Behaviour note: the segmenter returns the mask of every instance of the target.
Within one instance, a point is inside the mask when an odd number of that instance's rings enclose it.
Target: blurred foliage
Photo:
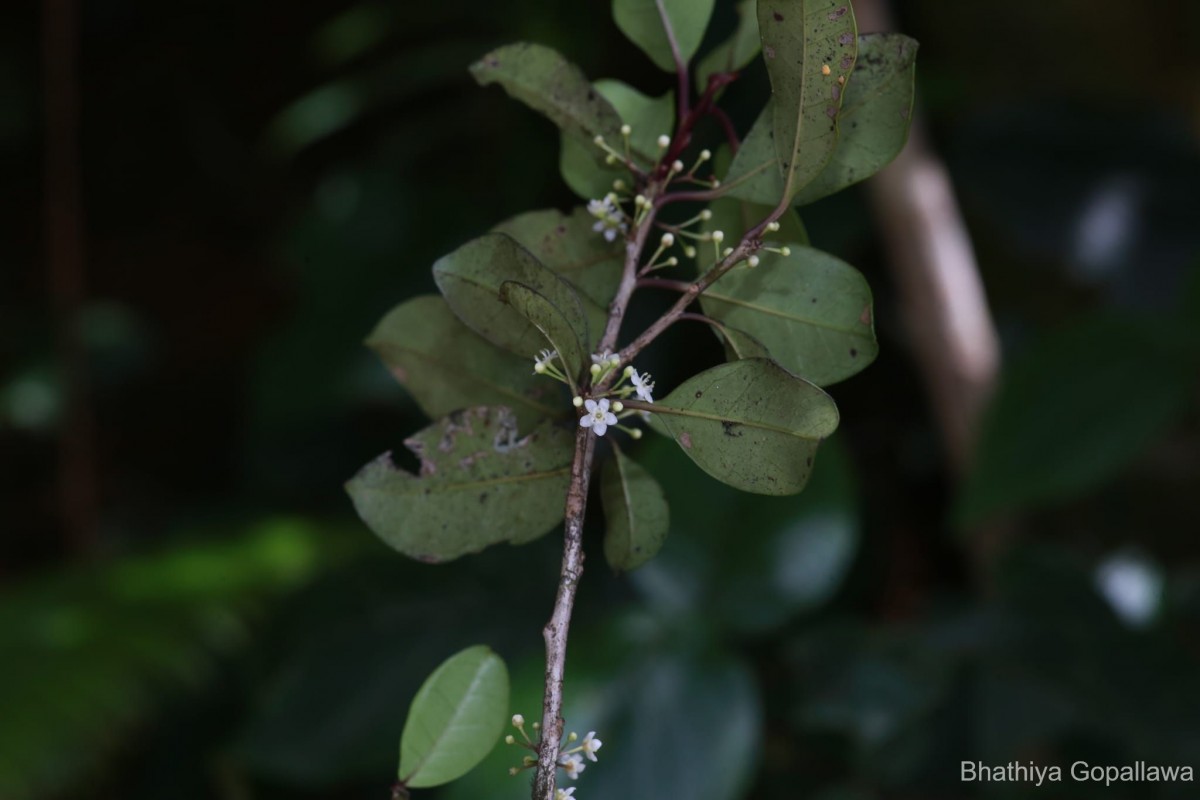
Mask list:
[[[433,287],[429,266],[459,243],[528,208],[570,208],[577,200],[559,178],[553,126],[471,83],[466,65],[502,41],[535,40],[569,53],[592,75],[624,81],[657,98],[674,88],[614,26],[608,2],[419,3],[310,1],[281,10],[273,4],[119,2],[83,5],[84,121],[90,311],[87,319],[101,504],[99,563],[87,568],[61,527],[54,481],[63,396],[39,248],[37,19],[30,3],[0,8],[0,160],[7,213],[0,218],[0,570],[7,583],[0,597],[0,795],[134,799],[386,797],[405,714],[424,677],[451,652],[483,641],[511,664],[514,712],[537,709],[544,624],[559,559],[555,536],[436,568],[404,563],[355,523],[340,486],[363,463],[426,421],[361,342],[388,307]],[[818,458],[807,494],[745,504],[670,447],[631,450],[671,498],[671,531],[657,560],[622,579],[608,573],[595,523],[568,667],[569,727],[606,740],[579,795],[875,800],[918,797],[1093,798],[1092,786],[961,785],[958,760],[1199,764],[1200,568],[1194,491],[1200,480],[1196,358],[1200,312],[1200,238],[1193,202],[1200,169],[1196,3],[1174,0],[1148,10],[1115,0],[976,3],[896,2],[900,28],[921,41],[920,98],[963,202],[1005,346],[1006,367],[975,472],[960,491],[942,457],[864,202],[853,190],[804,208],[812,244],[860,266],[875,290],[880,353],[871,369],[833,388],[845,423]],[[527,780],[504,774],[519,756],[503,746],[440,797],[527,796]],[[663,388],[721,358],[721,343],[683,326],[664,337],[680,359],[648,365]],[[725,93],[743,135],[766,96],[765,74],[753,66]],[[1009,552],[979,572],[966,552],[998,525],[1010,531]],[[1143,785],[1103,789],[1104,798],[1190,798],[1191,786]],[[736,3],[722,1],[701,57],[737,25]],[[630,310],[644,320],[661,301],[649,294]]]

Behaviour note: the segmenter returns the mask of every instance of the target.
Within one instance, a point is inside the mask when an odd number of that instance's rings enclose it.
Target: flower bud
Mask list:
[[[705,209],[700,212],[699,217],[701,221],[707,221],[711,219],[712,213],[710,209]]]
[[[756,267],[760,264],[758,256],[752,254],[747,260],[748,266],[752,268]]]
[[[675,239],[672,233],[664,233],[661,239],[661,243],[663,247],[671,247],[674,243]]]
[[[514,714],[512,717],[512,725],[517,728],[523,727],[525,721],[523,715],[519,714]]]
[[[791,249],[785,246],[780,249],[780,254],[786,257],[791,255]]]
[[[669,136],[665,135],[658,136],[657,143],[659,148],[664,149],[669,146],[671,141]]]
[[[642,430],[638,428],[633,428],[628,432],[632,439],[636,440],[640,440],[642,437]]]
[[[625,124],[621,126],[620,131],[622,135],[627,137],[631,135],[632,131],[631,125]]]
[[[584,403],[584,399],[580,396],[575,396],[572,401],[574,407],[578,408],[582,407]]]
[[[683,161],[677,160],[673,162],[671,169],[674,172],[680,173],[684,171],[684,166]]]
[[[590,368],[590,373],[594,376],[598,375],[601,371],[601,366],[598,364],[592,364]]]
[[[711,159],[712,155],[711,151],[707,149],[703,149],[699,155],[699,160],[703,162]]]
[[[612,403],[611,407],[614,413],[619,413],[624,410],[624,406],[622,402],[618,400]]]
[[[711,239],[716,243],[721,243],[724,239],[724,232],[720,230],[712,231]]]

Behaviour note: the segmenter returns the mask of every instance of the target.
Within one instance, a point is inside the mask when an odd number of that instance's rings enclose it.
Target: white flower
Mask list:
[[[591,359],[594,364],[604,367],[610,362],[614,355],[611,351],[606,350],[601,353],[591,355]]]
[[[559,756],[559,764],[566,772],[568,777],[574,780],[578,778],[580,773],[585,770],[586,766],[582,757],[577,754],[567,754],[565,753]]]
[[[583,752],[589,760],[596,762],[597,758],[595,754],[602,746],[603,742],[595,737],[595,731],[590,731],[583,740],[582,745]]]
[[[611,195],[599,200],[590,200],[587,207],[588,212],[598,220],[593,226],[593,231],[604,235],[606,241],[613,242],[619,234],[625,234],[627,227],[620,210],[616,205]]]
[[[653,403],[652,392],[654,388],[654,384],[649,373],[644,373],[640,374],[634,369],[630,375],[630,380],[636,391],[638,398],[648,403]]]
[[[617,417],[610,410],[610,402],[606,398],[598,401],[588,399],[584,401],[586,412],[580,419],[580,427],[591,428],[599,436],[604,436],[609,425],[617,425]]]
[[[556,789],[556,794],[555,796],[556,800],[576,800],[573,796],[576,787],[571,787],[566,789]]]
[[[535,364],[534,368],[535,374],[540,374],[545,372],[547,367],[552,360],[557,357],[556,351],[552,350],[543,349],[535,360]]]

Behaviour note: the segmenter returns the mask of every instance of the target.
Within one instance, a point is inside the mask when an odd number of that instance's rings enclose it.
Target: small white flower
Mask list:
[[[559,756],[559,764],[566,772],[568,777],[573,780],[578,779],[580,773],[585,770],[586,766],[582,757],[578,754],[567,754],[565,753]]]
[[[614,241],[619,234],[625,234],[627,227],[619,208],[614,202],[611,195],[599,200],[590,200],[587,207],[588,212],[598,220],[593,226],[593,231],[604,235],[605,240],[610,242]]]
[[[606,350],[600,353],[591,355],[591,359],[594,364],[600,366],[607,366],[614,356],[614,354],[610,351]]]
[[[617,417],[610,410],[610,402],[606,398],[598,401],[588,399],[584,401],[586,412],[580,419],[580,427],[590,428],[599,436],[604,436],[609,426],[618,424]]]
[[[648,373],[643,373],[639,374],[635,369],[630,373],[630,380],[636,391],[638,398],[648,403],[653,403],[652,391],[655,385]]]
[[[583,752],[589,760],[596,762],[597,758],[595,754],[602,746],[603,742],[595,737],[595,732],[591,731],[585,737],[582,743]]]
[[[535,374],[541,374],[545,372],[547,367],[553,359],[557,358],[557,353],[553,350],[543,349],[535,360],[535,364],[534,368]]]
[[[555,796],[556,800],[578,800],[573,797],[575,791],[575,787],[571,787],[566,789],[556,789],[556,794]]]

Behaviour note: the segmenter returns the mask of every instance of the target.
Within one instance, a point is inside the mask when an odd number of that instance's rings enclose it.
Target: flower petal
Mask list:
[[[598,406],[599,410],[603,412],[608,412],[610,405],[610,401],[606,398],[604,398],[599,401]],[[588,409],[595,412],[597,403],[596,405],[594,402],[593,407]]]
[[[615,424],[616,421],[614,417],[611,423],[606,420],[602,421],[598,419],[592,427],[597,436],[604,436],[607,430],[609,424]]]
[[[584,404],[585,408],[589,413],[594,412],[597,410],[598,405],[596,401],[591,399],[585,399]],[[601,403],[606,403],[608,402],[602,399]]]
[[[594,417],[590,415],[585,415],[580,418],[579,423],[580,427],[587,428],[591,428],[596,421]]]

